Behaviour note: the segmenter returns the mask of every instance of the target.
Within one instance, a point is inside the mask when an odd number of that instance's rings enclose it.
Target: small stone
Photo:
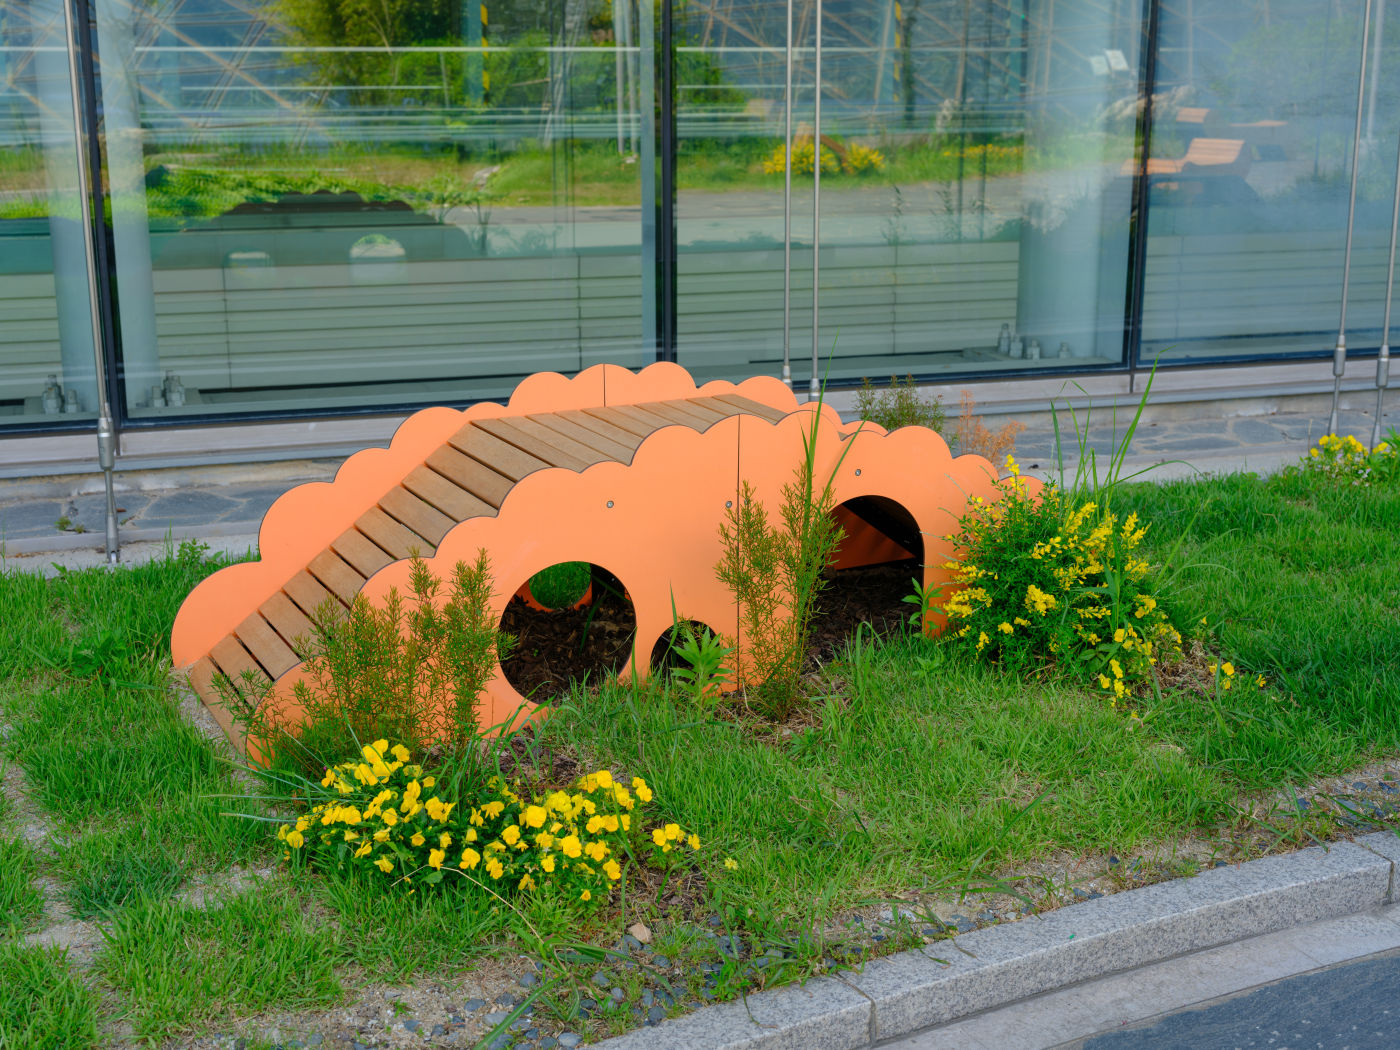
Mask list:
[[[536,1027],[529,1027],[524,1033],[524,1037],[528,1040],[534,1041],[539,1037],[539,1029]]]
[[[503,1033],[491,1041],[488,1045],[488,1050],[505,1050],[512,1042],[511,1038],[508,1034]]]
[[[448,1018],[448,1022],[451,1024],[459,1024],[463,1023],[464,1018],[456,1013],[449,1013]]]
[[[517,983],[521,986],[527,988],[537,987],[539,983],[539,978],[536,974],[530,973],[522,976]]]
[[[531,1022],[528,1018],[520,1017],[515,1020],[509,1027],[509,1031],[523,1031],[531,1026]]]
[[[1228,867],[1228,862],[1224,860],[1216,860],[1213,865],[1215,868]]]
[[[707,920],[708,924],[713,927],[718,927],[722,925],[721,918],[717,915],[712,915]]]
[[[652,939],[652,934],[649,928],[644,924],[639,922],[633,924],[627,928],[627,933],[642,945],[650,944]]]
[[[1075,897],[1082,900],[1088,899],[1088,891],[1078,887],[1073,887],[1072,892]]]
[[[307,1040],[307,1046],[321,1046],[324,1042],[324,1036],[318,1033],[309,1036]]]
[[[469,1000],[465,1003],[463,1008],[465,1013],[472,1013],[480,1009],[486,1005],[485,1000],[477,998]]]
[[[486,1024],[493,1027],[503,1022],[509,1015],[509,1011],[491,1011],[486,1014],[484,1020]]]
[[[430,1032],[431,1037],[436,1037],[444,1035],[447,1029],[443,1024],[435,1024]]]
[[[886,939],[885,935],[877,933],[877,934],[872,935],[872,940],[875,942],[882,942]]]
[[[538,1042],[538,1047],[542,1050],[550,1050],[559,1045],[557,1040],[552,1036],[548,1036]]]
[[[591,978],[593,984],[601,988],[605,988],[609,986],[610,982],[608,975],[601,971],[597,971]]]
[[[1122,862],[1115,856],[1111,855],[1108,859],[1108,863],[1110,867],[1119,865]]]
[[[573,1032],[563,1032],[557,1038],[557,1042],[559,1046],[570,1049],[578,1046],[582,1041],[582,1036]]]
[[[620,943],[625,950],[639,950],[643,947],[643,942],[629,933],[624,935]]]
[[[1363,791],[1368,789],[1368,785],[1363,781],[1357,781],[1352,784],[1353,789]]]
[[[643,1007],[652,1007],[655,997],[652,989],[648,988],[643,990],[640,997],[640,1002]]]
[[[626,997],[624,991],[619,987],[613,987],[609,993],[611,999],[615,1002],[623,1002]]]
[[[500,996],[495,1000],[496,1004],[503,1007],[512,1007],[517,1004],[517,1000],[514,996],[507,993]]]
[[[661,1005],[654,1005],[647,1011],[647,1016],[648,1022],[654,1024],[664,1019],[666,1015],[666,1011]]]
[[[1396,785],[1385,781],[1380,781],[1378,786],[1383,793],[1396,793],[1398,789]]]
[[[410,1032],[416,1032],[421,1025],[421,1021],[410,1017],[402,1022],[404,1029]]]
[[[701,989],[700,993],[701,997],[707,1000],[712,1000],[715,996],[715,992],[713,988],[709,987],[706,987]]]
[[[1309,800],[1300,798],[1296,800],[1297,804],[1300,809],[1307,809],[1311,807],[1311,804]]]
[[[664,969],[670,967],[671,963],[668,957],[662,955],[658,955],[653,958],[653,964],[657,967]]]

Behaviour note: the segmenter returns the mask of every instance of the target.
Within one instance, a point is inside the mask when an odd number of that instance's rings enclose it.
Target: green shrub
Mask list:
[[[856,393],[856,411],[859,418],[870,421],[889,431],[912,425],[927,427],[943,435],[946,424],[946,414],[940,398],[927,399],[920,396],[914,379],[911,374],[902,381],[891,375],[889,388],[876,388],[868,378],[862,380],[862,386]],[[951,447],[954,439],[948,438]]]

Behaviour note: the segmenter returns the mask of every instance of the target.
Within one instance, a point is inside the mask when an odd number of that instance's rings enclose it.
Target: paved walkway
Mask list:
[[[331,480],[340,461],[302,460],[237,466],[117,472],[117,502],[124,562],[157,555],[168,541],[196,539],[217,550],[241,552],[255,546],[261,516],[283,492],[302,482]],[[1203,473],[1271,472],[1299,459],[1326,429],[1326,413],[1298,413],[1227,418],[1169,419],[1142,424],[1136,435],[1123,474],[1148,469],[1147,478],[1165,480]],[[78,567],[102,562],[105,501],[100,474],[0,481],[0,550],[10,564]],[[1016,442],[1016,458],[1028,472],[1052,477],[1056,472],[1055,438],[1051,426],[1041,424],[1024,432]],[[1086,443],[1103,466],[1131,417],[1120,416],[1116,424],[1103,412],[1093,415]],[[1367,412],[1343,412],[1338,428],[1369,443],[1372,418]],[[1071,471],[1079,450],[1068,417],[1062,421],[1067,467]],[[1386,424],[1400,425],[1400,408],[1389,408]]]

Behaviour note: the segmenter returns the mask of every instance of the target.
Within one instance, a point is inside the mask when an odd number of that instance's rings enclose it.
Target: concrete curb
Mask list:
[[[128,544],[161,543],[168,539],[177,544],[185,540],[208,541],[250,537],[255,546],[261,521],[230,521],[198,525],[172,526],[161,528],[126,528],[119,530],[119,540],[123,550]],[[99,529],[81,533],[57,532],[51,536],[17,538],[0,542],[0,551],[6,558],[27,558],[47,554],[58,554],[87,550],[104,551],[104,534]]]
[[[862,970],[760,993],[741,1001],[719,1004],[596,1045],[611,1050],[857,1050],[1050,991],[1250,937],[1362,912],[1395,901],[1394,868],[1400,857],[1400,837],[1384,831],[1328,848],[1317,847],[1111,895],[1015,922],[981,929],[951,941],[869,962]]]

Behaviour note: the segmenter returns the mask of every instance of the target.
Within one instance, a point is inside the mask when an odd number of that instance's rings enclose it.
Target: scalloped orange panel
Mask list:
[[[944,539],[972,497],[996,498],[996,470],[979,456],[953,457],[937,432],[913,426],[889,433],[869,423],[843,424],[830,406],[799,405],[789,388],[769,377],[697,385],[680,366],[661,362],[636,373],[614,365],[596,365],[571,378],[548,372],[524,380],[507,404],[478,404],[466,410],[427,408],[404,421],[387,448],[362,451],[347,459],[332,482],[295,487],[273,504],[260,527],[260,561],[221,569],[192,590],[177,616],[172,636],[173,659],[238,747],[246,746],[212,684],[218,673],[237,678],[247,668],[275,683],[271,701],[290,710],[293,683],[303,678],[294,640],[310,633],[310,618],[324,601],[347,603],[360,591],[373,601],[407,588],[411,557],[417,553],[439,577],[486,549],[493,574],[492,613],[498,616],[535,573],[559,562],[584,561],[604,567],[621,581],[634,604],[637,626],[635,653],[647,654],[672,624],[673,611],[730,636],[740,634],[734,598],[715,580],[720,522],[746,479],[775,516],[783,486],[793,479],[807,440],[815,441],[817,477],[831,476],[838,505],[874,497],[922,535],[924,584],[944,584],[951,547]],[[847,534],[837,566],[867,565],[909,556],[905,546],[844,506],[838,512]],[[483,725],[531,711],[498,668],[482,702]]]

